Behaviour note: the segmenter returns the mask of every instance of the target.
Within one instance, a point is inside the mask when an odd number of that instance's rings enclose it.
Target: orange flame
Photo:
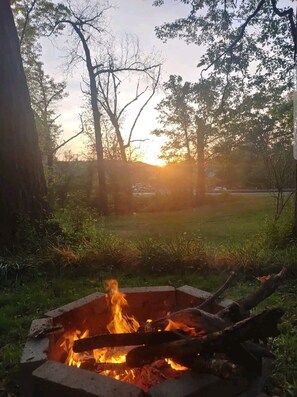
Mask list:
[[[64,340],[61,345],[67,353],[67,357],[65,363],[71,366],[80,367],[83,362],[89,359],[93,359],[97,363],[125,363],[126,359],[126,355],[133,347],[104,348],[100,349],[96,349],[91,352],[78,353],[74,353],[72,347],[75,340],[87,337],[90,334],[88,330],[83,333],[77,329],[75,332],[69,332],[64,335]],[[106,288],[109,292],[108,296],[111,304],[112,320],[106,327],[110,333],[130,333],[137,332],[140,325],[134,317],[127,314],[123,313],[123,308],[128,306],[128,302],[125,298],[125,294],[119,291],[117,280],[112,279],[106,282]],[[133,383],[136,375],[135,370],[123,368],[120,371],[112,370],[101,371],[100,373],[122,381]],[[170,330],[179,329],[188,332],[192,332],[192,328],[188,327],[184,324],[175,323],[170,320],[165,330]],[[174,362],[172,359],[168,358],[166,361],[175,371],[184,371],[188,369]],[[153,320],[149,319],[146,323],[150,324]]]
[[[111,307],[113,315],[113,319],[107,326],[108,331],[111,333],[128,333],[137,332],[140,325],[133,316],[129,316],[123,313],[122,309],[124,306],[128,306],[128,302],[125,298],[125,294],[124,294],[119,291],[118,284],[117,280],[114,279],[106,281],[106,286],[110,293],[110,299],[112,307]]]
[[[175,322],[169,319],[168,318],[168,323],[165,329],[165,331],[176,330],[180,330],[188,333],[191,335],[196,335],[196,333],[195,328],[189,327],[186,324],[182,323]]]
[[[168,358],[164,360],[174,369],[178,371],[184,371],[188,370],[188,368],[177,363],[172,360],[173,359]]]

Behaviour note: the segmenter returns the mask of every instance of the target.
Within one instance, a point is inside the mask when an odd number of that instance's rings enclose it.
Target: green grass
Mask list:
[[[239,243],[244,239],[256,234],[264,223],[266,218],[271,218],[273,214],[274,197],[269,196],[210,196],[210,202],[197,209],[185,210],[171,212],[135,213],[133,215],[114,217],[108,218],[103,224],[108,231],[114,232],[122,236],[132,238],[142,238],[149,235],[154,236],[172,236],[183,233],[190,235],[199,235],[211,245],[217,245],[223,243]]]
[[[287,245],[283,237],[285,229],[273,227],[267,230],[267,219],[272,219],[274,199],[268,196],[227,196],[211,196],[209,202],[198,209],[156,213],[138,213],[131,215],[98,220],[95,213],[79,208],[61,211],[57,216],[65,235],[48,243],[46,248],[39,247],[36,252],[10,259],[0,258],[0,275],[5,279],[0,290],[0,397],[2,386],[10,390],[11,395],[18,394],[17,376],[20,356],[32,319],[41,317],[47,311],[103,288],[103,281],[111,277],[116,277],[122,287],[131,286],[167,285],[180,286],[185,284],[211,291],[215,290],[225,279],[230,267],[238,269],[238,283],[228,291],[228,297],[235,299],[245,295],[257,285],[256,275],[269,273],[285,264],[290,268],[291,279],[256,310],[279,305],[286,311],[281,334],[273,343],[277,358],[273,375],[270,380],[269,387],[280,386],[286,396],[297,396],[297,325],[296,284],[297,248],[296,243]]]

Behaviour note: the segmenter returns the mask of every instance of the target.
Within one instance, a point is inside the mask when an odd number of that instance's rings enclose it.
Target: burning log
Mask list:
[[[111,371],[115,371],[118,373],[122,373],[127,370],[129,369],[124,361],[124,363],[117,363],[105,362],[99,363],[101,362],[96,362],[93,360],[88,360],[90,361],[86,361],[81,364],[80,368],[92,370],[98,372]]]
[[[176,312],[174,312],[167,316],[153,321],[150,325],[152,330],[164,329],[170,320],[174,322],[182,323],[189,327],[193,327],[198,331],[202,329],[207,333],[213,332],[224,329],[228,324],[237,322],[249,316],[249,311],[273,293],[284,280],[286,273],[286,269],[284,268],[277,274],[271,275],[269,279],[264,283],[257,290],[246,297],[232,304],[215,315],[213,315],[202,310],[201,307],[206,307],[211,303],[228,287],[235,276],[233,272],[225,283],[222,287],[221,287],[208,299],[197,307],[184,309]]]
[[[241,343],[249,340],[266,338],[270,336],[276,336],[280,333],[277,328],[277,324],[284,312],[280,309],[267,310],[260,314],[250,317],[224,329],[204,336],[190,338],[152,346],[143,346],[135,348],[128,352],[126,359],[127,365],[131,367],[138,367],[163,358],[169,357],[173,359],[176,357],[196,355],[199,353],[211,353],[220,352],[230,354],[230,351],[235,351]]]
[[[214,332],[225,328],[228,323],[224,320],[217,316],[199,309],[196,307],[194,308],[189,308],[174,312],[167,316],[154,321],[150,325],[153,330],[164,329],[169,323],[170,320],[174,323],[184,324],[189,328],[194,328],[197,332],[203,331],[206,333]]]
[[[220,377],[224,379],[228,379],[232,376],[238,371],[238,367],[233,363],[225,359],[210,358],[207,359],[200,356],[196,356],[192,357],[184,357],[176,358],[176,362],[183,366],[187,367],[196,372],[201,373],[209,373]]]
[[[75,340],[73,344],[73,351],[77,353],[90,350],[106,347],[133,346],[138,345],[153,345],[166,342],[174,341],[180,339],[185,336],[185,333],[181,331],[165,331],[161,332],[139,333],[106,334],[92,337]]]

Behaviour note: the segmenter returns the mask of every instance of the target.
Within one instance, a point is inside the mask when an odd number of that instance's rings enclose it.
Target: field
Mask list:
[[[234,247],[232,267],[238,270],[237,280],[227,294],[229,298],[237,299],[260,284],[255,276],[268,273],[269,266],[261,268],[255,261],[260,260],[258,256],[259,237],[265,234],[264,230],[273,215],[273,198],[252,196],[244,197],[211,197],[211,202],[199,209],[158,213],[142,213],[96,221],[96,229],[91,227],[92,223],[83,224],[83,244],[70,239],[66,248],[58,253],[56,247],[55,256],[48,259],[49,253],[39,254],[38,261],[42,264],[31,267],[25,274],[19,274],[13,278],[7,278],[2,284],[0,295],[0,396],[18,396],[18,364],[30,323],[33,318],[40,318],[46,311],[98,290],[103,291],[103,280],[113,277],[117,278],[121,286],[171,285],[178,286],[187,284],[213,292],[228,276],[230,266],[218,266],[218,256],[214,257],[213,251],[227,252],[230,247]],[[277,357],[273,373],[267,386],[267,390],[281,396],[297,396],[297,334],[296,285],[294,260],[287,282],[259,308],[279,306],[286,311],[281,334],[272,344]],[[279,269],[283,263],[282,258],[288,262],[296,247],[270,249],[264,251],[265,256],[271,255],[274,269]],[[207,255],[203,260],[214,259],[211,265],[192,267],[192,262],[200,255]],[[146,258],[150,255],[155,255],[155,261],[162,260],[165,267],[160,269],[154,268],[152,262]],[[129,264],[135,250],[142,255],[136,268]],[[95,264],[90,271],[86,264],[91,257]],[[198,236],[203,242],[199,249],[194,245]],[[251,263],[241,265],[249,254]],[[47,257],[44,264],[41,260],[42,254]],[[70,231],[71,221],[66,225]],[[190,253],[192,258],[188,264]]]
[[[135,213],[131,216],[111,217],[107,219],[104,223],[106,229],[126,237],[138,238],[150,235],[153,236],[172,236],[186,233],[190,235],[200,235],[205,241],[211,245],[226,243],[239,243],[243,240],[258,233],[264,225],[266,219],[272,219],[273,215],[274,197],[269,195],[265,196],[248,195],[244,196],[219,195],[209,197],[209,202],[200,208],[195,209],[170,212]]]

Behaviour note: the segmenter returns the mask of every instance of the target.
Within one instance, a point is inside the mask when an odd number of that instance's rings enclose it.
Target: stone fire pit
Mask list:
[[[147,393],[135,385],[93,372],[64,364],[63,351],[57,340],[57,336],[52,335],[34,339],[28,339],[24,349],[21,361],[21,397],[142,397],[146,396],[155,397],[191,397],[198,396],[205,397],[226,396],[257,397],[265,376],[266,366],[261,378],[235,377],[229,380],[224,380],[212,375],[194,373],[190,370],[185,372],[178,378],[167,380],[150,388]],[[166,315],[170,311],[196,306],[209,297],[210,293],[188,286],[184,286],[177,289],[170,287],[149,287],[120,289],[125,294],[129,305],[126,310],[129,315],[134,315],[140,323],[149,318],[159,318]],[[87,327],[93,335],[106,333],[106,326],[110,320],[110,312],[105,294],[101,293],[96,293],[46,313],[43,319],[33,320],[29,334],[45,326],[49,327],[59,324],[63,325],[65,332],[77,330],[84,331]],[[224,300],[217,304],[210,305],[209,311],[214,313],[230,304],[230,300]]]

